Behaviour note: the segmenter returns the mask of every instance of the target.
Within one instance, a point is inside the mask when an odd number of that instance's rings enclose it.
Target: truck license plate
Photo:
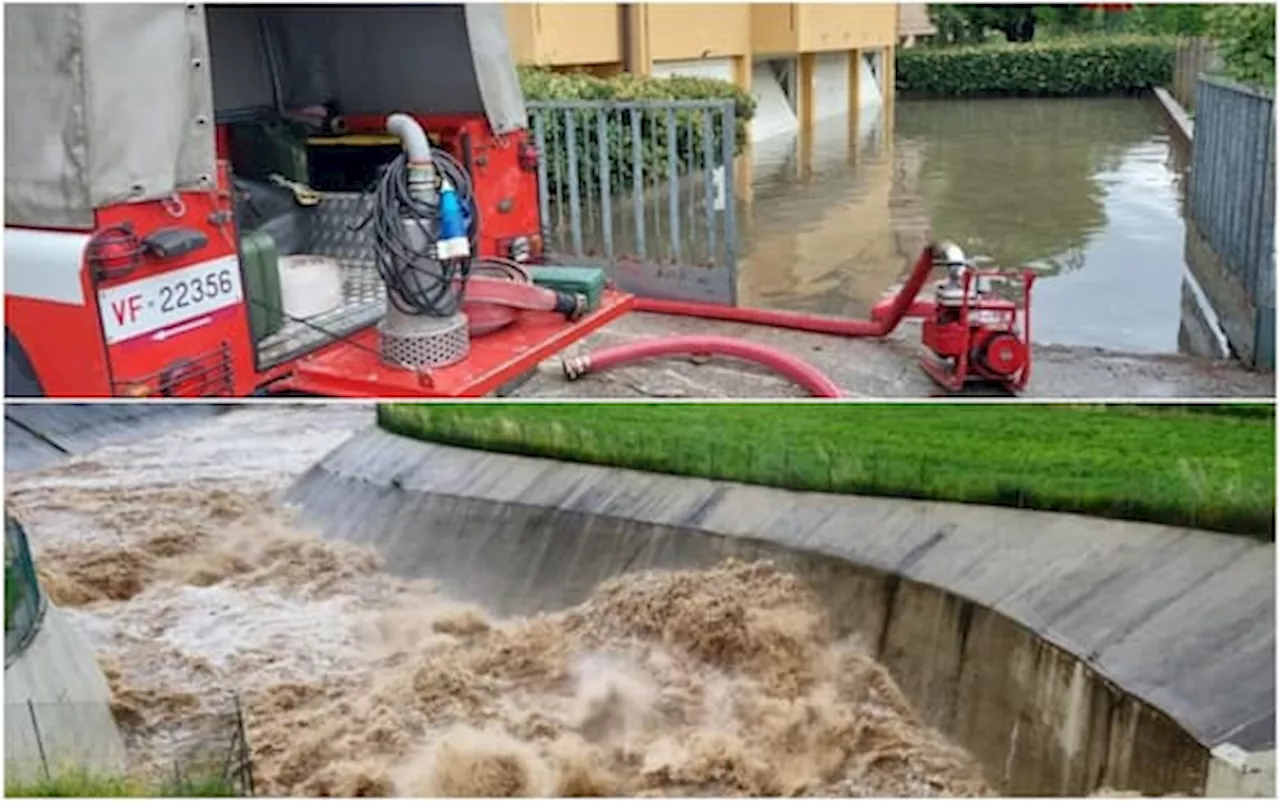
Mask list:
[[[243,292],[237,255],[232,255],[98,291],[98,301],[106,343],[113,344],[147,334],[153,334],[242,302]]]

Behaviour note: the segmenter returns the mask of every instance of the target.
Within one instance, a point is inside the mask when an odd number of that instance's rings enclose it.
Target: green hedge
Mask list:
[[[1077,96],[1127,93],[1166,84],[1172,80],[1175,58],[1175,44],[1171,39],[1144,37],[1104,37],[1083,39],[1053,40],[1041,43],[900,49],[896,60],[897,88],[905,95],[936,97],[988,96]]]
[[[709,78],[678,76],[658,78],[624,74],[606,79],[583,73],[562,73],[539,68],[524,67],[518,70],[525,101],[596,100],[733,100],[735,109],[735,153],[740,153],[748,141],[749,123],[755,112],[755,98],[730,82]],[[606,133],[610,163],[610,185],[616,192],[633,184],[631,121],[627,113],[606,112]],[[588,111],[574,113],[580,192],[598,195],[600,180],[596,112]],[[668,173],[668,141],[670,136],[664,112],[642,114],[640,130],[645,181],[664,180]],[[548,177],[553,197],[563,197],[568,188],[566,126],[563,113],[543,114]],[[703,167],[703,111],[681,110],[674,115],[678,175]],[[712,118],[712,164],[722,163],[723,133],[718,116]],[[560,167],[560,180],[556,181],[556,166]]]

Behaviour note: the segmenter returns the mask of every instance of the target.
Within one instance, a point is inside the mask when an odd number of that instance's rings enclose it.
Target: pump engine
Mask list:
[[[958,246],[948,243],[938,249],[948,273],[947,278],[936,285],[933,301],[918,305],[918,314],[923,317],[922,343],[927,351],[921,359],[922,368],[940,385],[952,392],[959,392],[970,382],[994,383],[1014,392],[1024,389],[1030,377],[1031,350],[1030,339],[1030,298],[1035,276],[1031,271],[1023,271],[1019,277],[1022,290],[1022,313],[1016,302],[1000,296],[993,290],[996,284],[1009,281],[1010,275],[999,271],[975,269]]]

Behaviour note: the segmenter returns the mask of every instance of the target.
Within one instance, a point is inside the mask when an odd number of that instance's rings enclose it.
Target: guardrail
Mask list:
[[[1191,180],[1188,195],[1188,216],[1194,230],[1189,235],[1189,260],[1200,278],[1209,269],[1224,276],[1226,281],[1202,280],[1234,350],[1248,366],[1269,369],[1275,368],[1275,114],[1273,93],[1220,78],[1201,75],[1198,82]],[[1195,250],[1204,250],[1197,237],[1210,252],[1202,257]]]
[[[539,202],[546,250],[559,259],[604,266],[621,289],[646,296],[733,303],[736,299],[737,226],[733,172],[738,126],[732,100],[683,101],[667,100],[603,101],[540,101],[527,103],[535,144],[542,155],[538,168]]]

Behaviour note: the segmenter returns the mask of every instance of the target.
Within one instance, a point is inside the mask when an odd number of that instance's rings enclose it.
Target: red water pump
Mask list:
[[[1028,270],[1021,274],[1023,311],[1020,316],[1016,302],[994,295],[990,289],[994,282],[1007,279],[1007,275],[994,271],[979,271],[965,269],[961,275],[939,285],[931,311],[923,323],[922,341],[928,352],[921,358],[921,367],[940,385],[952,392],[959,392],[970,382],[996,383],[1014,392],[1024,389],[1030,377],[1031,356],[1029,302],[1035,275]]]
[[[1011,274],[999,271],[975,269],[956,245],[944,245],[937,250],[948,271],[948,278],[937,285],[933,300],[913,302],[908,315],[924,318],[922,340],[926,352],[921,359],[921,366],[939,385],[952,392],[960,392],[970,383],[993,383],[1013,393],[1023,390],[1029,381],[1031,370],[1030,301],[1035,274],[1024,270],[1018,277],[1021,283],[1021,314],[1017,302],[997,295],[992,288],[997,284],[1010,282]]]

